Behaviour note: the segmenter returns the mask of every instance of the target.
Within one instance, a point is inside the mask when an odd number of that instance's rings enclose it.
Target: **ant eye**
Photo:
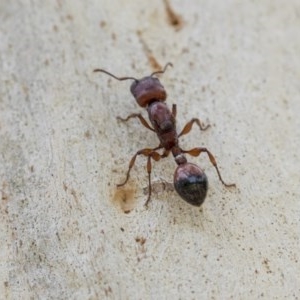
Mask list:
[[[196,165],[190,163],[186,163],[178,166],[175,172],[174,177],[174,185],[177,192],[185,201],[191,204],[196,206],[200,206],[204,202],[206,195],[208,187],[208,182],[206,174]]]

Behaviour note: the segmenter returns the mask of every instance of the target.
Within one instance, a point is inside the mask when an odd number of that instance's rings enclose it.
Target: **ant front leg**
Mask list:
[[[121,121],[125,122],[132,118],[137,118],[139,119],[143,126],[150,130],[155,132],[155,131],[148,123],[140,113],[133,113],[131,114],[126,118],[125,119],[118,116],[117,119]]]
[[[195,123],[199,126],[200,130],[204,131],[205,130],[209,128],[210,126],[209,124],[205,126],[201,123],[200,119],[196,118],[194,118],[190,120],[184,127],[178,136],[179,137],[188,133],[189,133],[194,123]]]
[[[151,182],[151,173],[152,169],[151,158],[155,160],[156,161],[160,160],[163,156],[159,154],[160,153],[154,151],[162,148],[163,147],[159,146],[153,149],[149,148],[147,148],[138,151],[137,152],[132,158],[129,164],[129,167],[127,172],[125,181],[122,183],[117,185],[118,187],[122,186],[126,184],[130,176],[130,172],[135,163],[136,157],[139,155],[143,155],[147,157],[147,168],[148,178],[149,188],[147,201],[145,202],[145,206],[147,206],[151,198],[152,189]]]
[[[196,157],[200,155],[203,152],[207,153],[208,156],[210,161],[215,168],[217,172],[219,179],[225,187],[234,187],[237,185],[235,184],[229,184],[225,182],[223,180],[217,165],[217,163],[214,157],[210,151],[205,148],[201,147],[197,147],[190,150],[182,150],[183,153],[186,153],[192,156]]]

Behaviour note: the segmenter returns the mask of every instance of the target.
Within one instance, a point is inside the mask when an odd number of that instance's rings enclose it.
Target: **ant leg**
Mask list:
[[[177,108],[176,104],[173,104],[172,107],[172,114],[174,118],[176,118],[177,112]]]
[[[201,123],[200,119],[196,118],[194,118],[190,120],[184,127],[178,136],[179,137],[188,133],[189,133],[194,123],[195,123],[199,126],[200,130],[204,130],[203,131],[209,128],[210,126],[209,124],[205,126]]]
[[[234,187],[237,185],[235,184],[229,184],[224,182],[224,180],[223,180],[217,165],[217,163],[214,157],[210,151],[205,148],[201,147],[197,147],[190,150],[182,150],[183,153],[186,153],[190,155],[195,157],[200,155],[203,152],[207,153],[208,156],[210,161],[215,168],[217,172],[219,179],[222,183],[224,186],[229,187]]]
[[[126,118],[125,119],[118,116],[117,119],[121,121],[125,122],[132,118],[138,118],[142,124],[144,126],[150,130],[155,132],[155,131],[148,123],[143,117],[140,113],[133,113],[131,114]]]
[[[147,165],[147,169],[149,185],[149,191],[147,200],[145,204],[147,207],[148,202],[150,201],[152,189],[151,184],[151,172],[152,168],[151,163],[151,158],[155,160],[156,161],[160,160],[161,157],[164,157],[154,150],[156,150],[163,148],[160,146],[157,147],[153,149],[149,148],[147,148],[143,149],[136,152],[136,153],[132,158],[129,164],[129,167],[127,172],[125,181],[123,183],[119,184],[117,184],[118,187],[122,186],[126,184],[130,176],[130,172],[132,168],[133,167],[137,156],[139,155],[143,155],[147,157],[148,158]]]
[[[135,163],[136,158],[138,155],[142,155],[149,156],[149,152],[150,154],[152,150],[153,151],[157,149],[158,148],[153,149],[149,148],[147,148],[137,151],[135,155],[131,158],[125,180],[123,183],[117,184],[118,187],[122,186],[126,184],[130,176],[130,172]]]
[[[152,158],[156,161],[160,160],[160,158],[168,157],[169,151],[164,151],[164,153],[162,155],[154,151],[148,155],[147,163],[148,181],[148,187],[149,185],[148,193],[148,197],[145,203],[146,208],[147,207],[149,202],[151,198],[152,191],[151,178],[151,173],[152,169],[151,158]],[[162,147],[158,147],[158,148],[152,150],[156,150]]]
[[[152,166],[151,161],[151,155],[149,155],[147,161],[147,165],[148,181],[148,197],[144,205],[147,207],[149,202],[150,201],[152,192],[151,177]],[[161,158],[159,157],[157,160],[158,160]]]

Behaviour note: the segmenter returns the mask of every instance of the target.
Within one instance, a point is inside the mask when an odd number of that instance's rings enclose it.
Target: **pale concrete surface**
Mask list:
[[[0,144],[1,240],[0,299],[300,299],[299,239],[300,233],[299,171],[300,121],[300,2],[275,0],[245,1],[171,1],[171,8],[182,17],[177,25],[170,25],[164,2],[159,1],[2,1],[0,5]],[[124,179],[130,157],[140,148],[158,145],[155,135],[139,125],[136,120],[122,125],[115,120],[117,115],[125,116],[140,110],[129,92],[130,82],[118,82],[102,74],[92,74],[93,68],[102,67],[119,76],[143,76],[169,61],[175,65],[160,78],[169,93],[168,104],[177,103],[179,128],[194,116],[213,125],[207,132],[201,132],[195,127],[190,134],[182,139],[184,149],[205,145],[215,154],[225,180],[237,183],[238,189],[224,189],[206,156],[189,159],[205,168],[211,186],[202,209],[185,204],[166,182],[171,182],[175,166],[172,156],[154,165],[153,178],[156,190],[148,210],[143,207],[147,182],[145,159],[139,158],[126,189],[117,191],[115,185]]]

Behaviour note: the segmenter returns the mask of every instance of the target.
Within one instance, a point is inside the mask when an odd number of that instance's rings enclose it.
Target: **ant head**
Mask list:
[[[206,195],[208,187],[208,182],[207,177],[203,170],[196,165],[191,163],[185,163],[179,165],[175,171],[174,176],[174,185],[177,192],[185,201],[191,204],[196,206],[200,206],[204,202]]]
[[[172,65],[171,63],[167,63],[164,68],[163,70],[154,72],[149,76],[147,76],[139,80],[135,80],[132,84],[130,89],[132,94],[136,100],[138,104],[142,107],[146,107],[148,105],[154,100],[165,101],[167,96],[167,94],[164,88],[157,77],[152,77],[156,74],[164,73],[167,67]]]
[[[166,92],[164,88],[160,82],[158,78],[148,76],[138,80],[134,81],[132,84],[130,89],[132,94],[136,100],[138,104],[142,107],[146,107],[147,106],[154,100],[165,101],[167,96]]]
[[[154,100],[165,101],[167,96],[166,92],[160,81],[155,77],[152,76],[156,74],[164,73],[167,67],[172,65],[171,63],[167,63],[163,70],[154,72],[149,76],[143,78],[139,80],[133,77],[118,77],[102,69],[95,69],[94,72],[102,72],[116,79],[121,81],[126,80],[135,80],[132,84],[130,89],[132,94],[138,103],[141,107],[145,107],[150,104]]]

